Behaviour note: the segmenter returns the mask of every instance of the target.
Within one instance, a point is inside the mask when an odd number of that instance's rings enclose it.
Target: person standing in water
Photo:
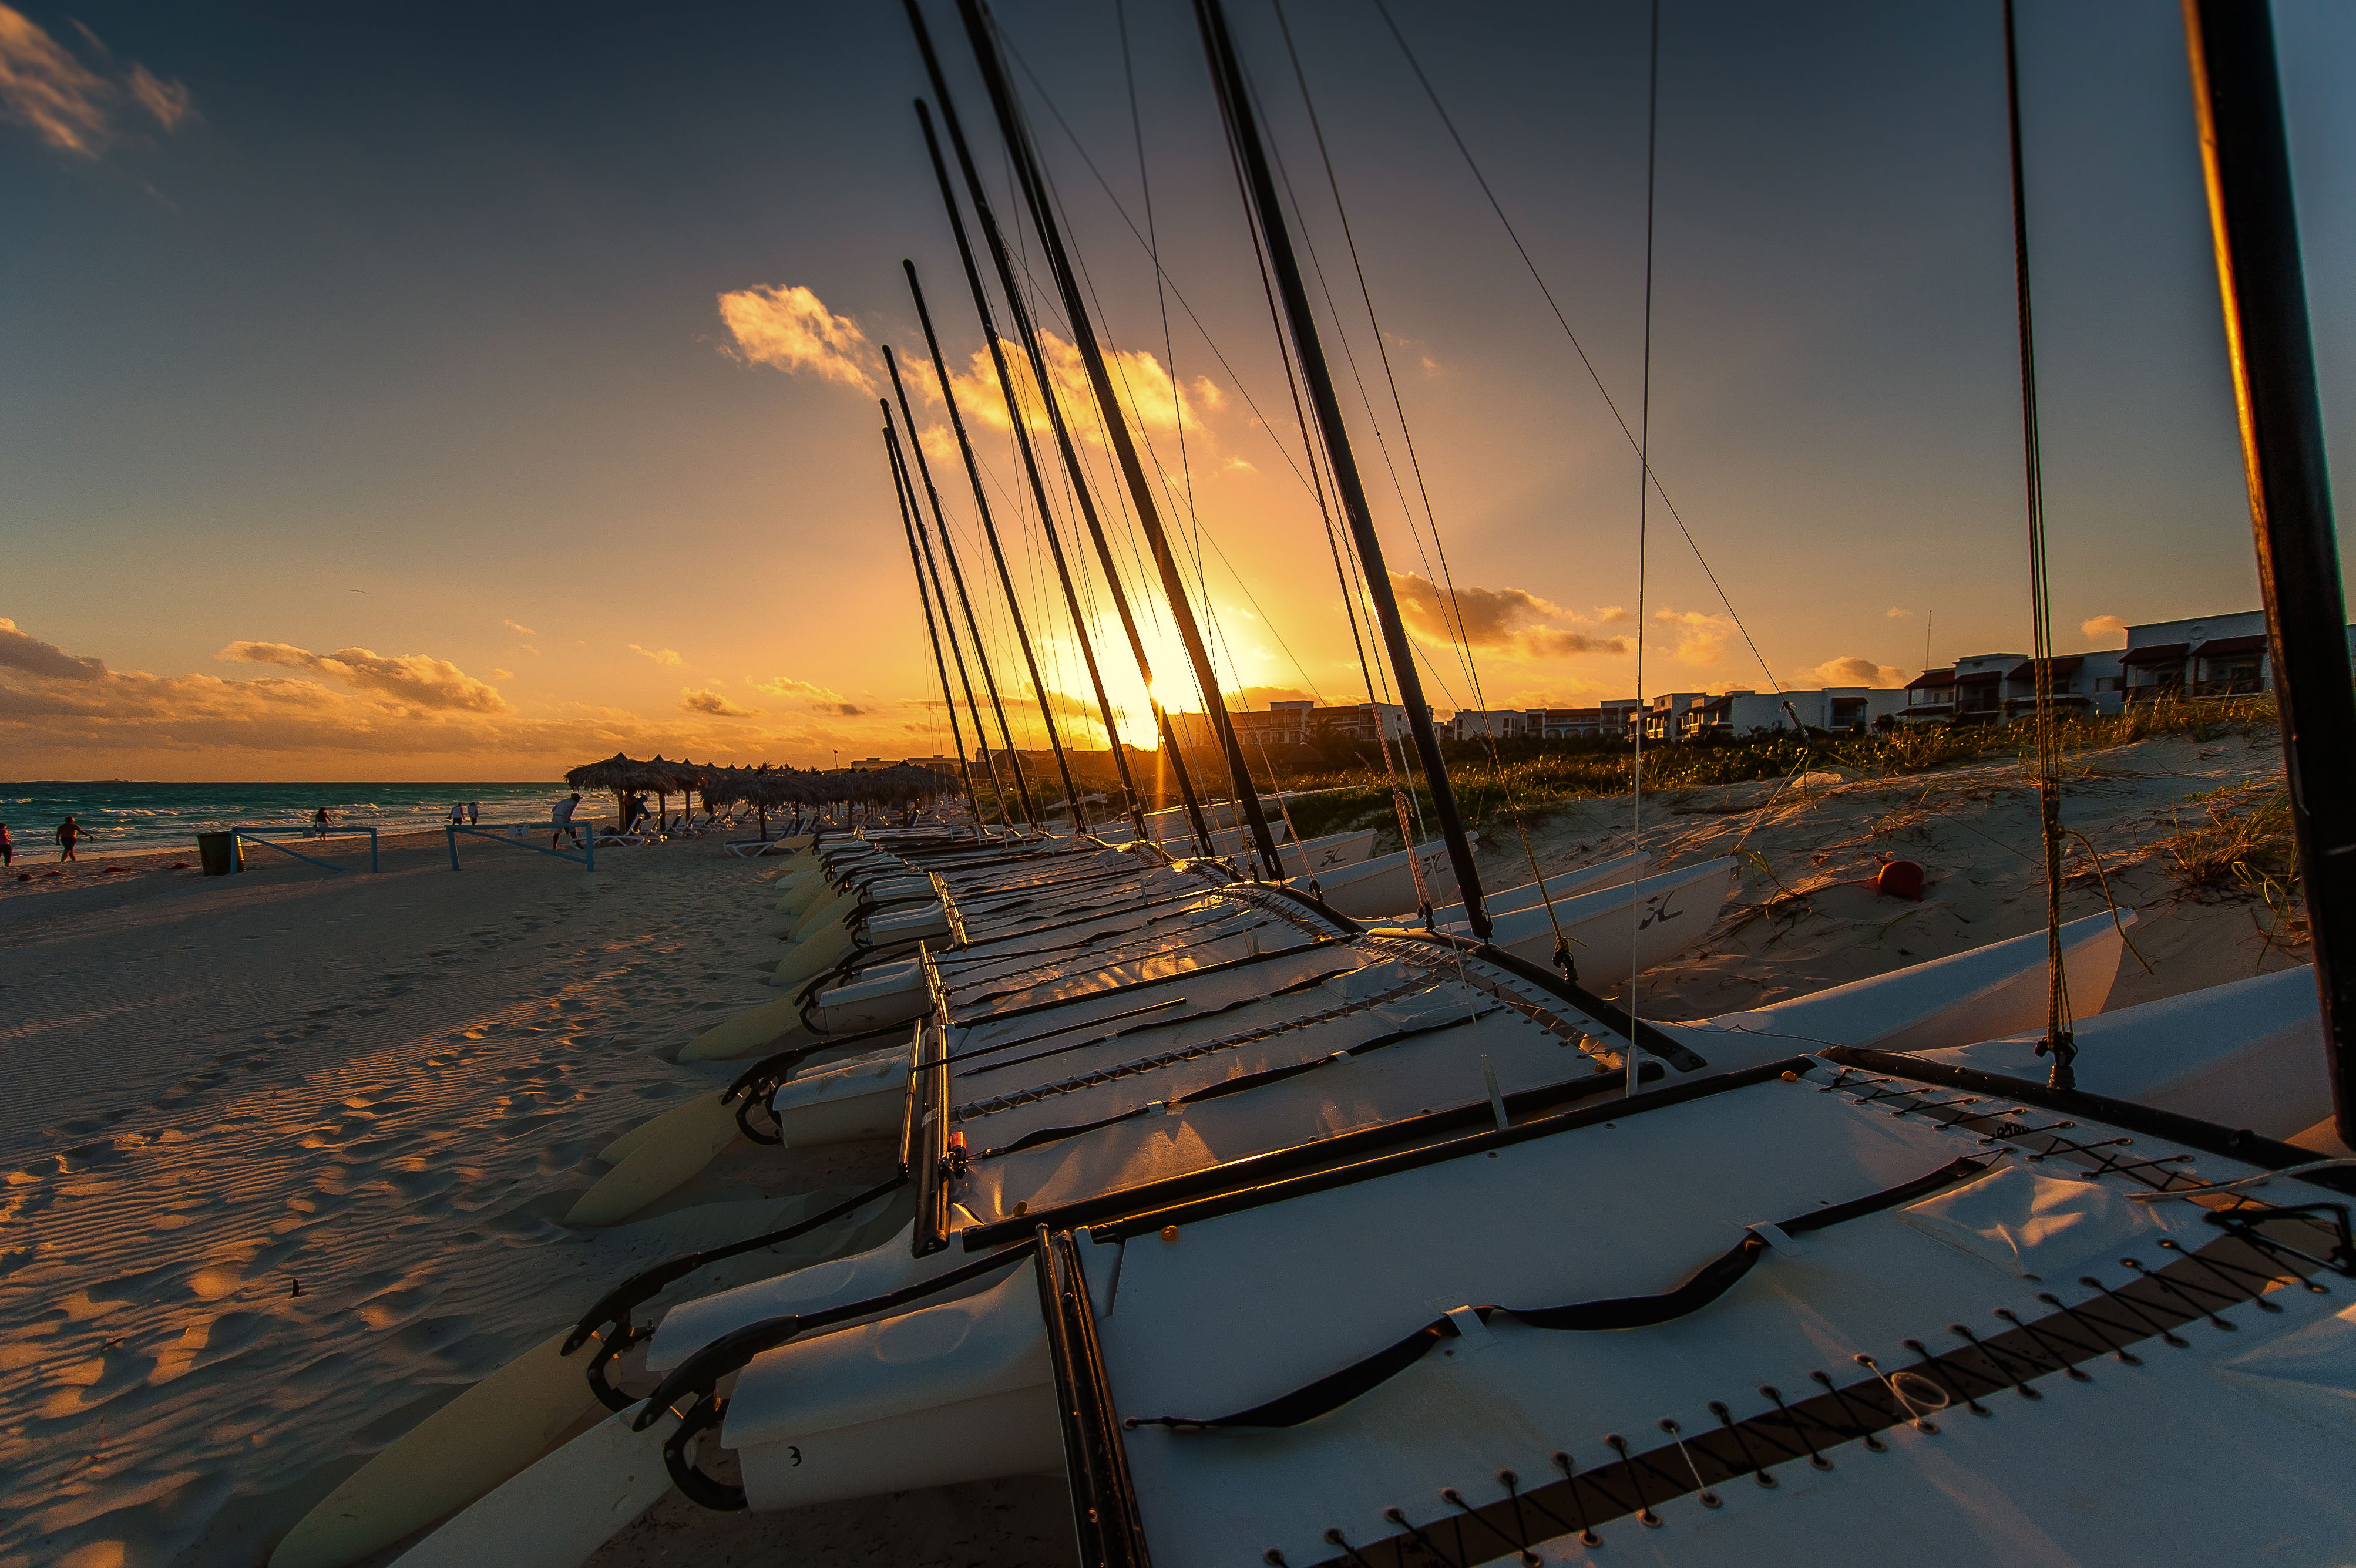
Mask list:
[[[74,816],[69,815],[56,830],[55,836],[59,845],[59,861],[77,861],[76,846],[84,832]]]

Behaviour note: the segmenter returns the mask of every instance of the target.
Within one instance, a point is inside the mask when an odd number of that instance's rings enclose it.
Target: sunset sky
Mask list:
[[[914,259],[944,335],[1053,692],[1085,693],[911,107],[925,80],[898,5],[0,5],[0,773],[13,778],[535,780],[613,751],[807,764],[949,748],[878,433],[883,345],[899,353],[977,593],[990,571],[899,266]],[[1664,1],[1652,379],[1653,464],[1750,638],[1657,504],[1640,581],[1633,453],[1369,0],[1290,0],[1286,9],[1491,707],[1589,702],[1645,691],[1901,681],[1932,660],[2029,645],[1997,0]],[[2118,624],[2257,604],[2176,0],[2022,0],[2023,71],[2055,617],[2062,648],[2119,645]],[[1199,549],[1227,676],[1248,699],[1365,697],[1187,0],[998,5],[1048,165],[1191,552]],[[1646,5],[1388,3],[1618,409],[1636,422],[1643,323]],[[1271,0],[1228,3],[1330,302],[1328,345],[1410,622],[1437,637],[1436,560],[1368,316]],[[2326,412],[2345,491],[2356,470],[2356,9],[2339,0],[2277,3]],[[1004,219],[1006,168],[951,5],[925,1]],[[1459,656],[1434,641],[1432,700],[1444,711],[1472,702]],[[1150,739],[1118,634],[1099,640],[1135,741]],[[1173,642],[1155,633],[1164,699],[1193,706]],[[1001,678],[1024,689],[996,607],[987,610]],[[1147,180],[1167,293],[1144,247]]]

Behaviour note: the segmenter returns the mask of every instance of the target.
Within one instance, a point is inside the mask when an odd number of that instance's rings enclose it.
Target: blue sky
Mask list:
[[[877,344],[922,360],[897,262],[916,260],[962,377],[980,344],[907,102],[924,82],[896,6],[577,7],[32,5],[0,12],[0,201],[12,215],[0,251],[0,741],[27,774],[186,777],[531,777],[619,747],[807,762],[945,745],[868,393]],[[1778,681],[1914,671],[1934,611],[1933,659],[2028,645],[1997,5],[1668,4],[1665,6],[1652,408],[1655,464]],[[1366,0],[1292,0],[1288,10],[1493,703],[1572,702],[1633,690],[1635,466],[1620,433]],[[2256,603],[2175,5],[2161,0],[2024,4],[2024,74],[2056,613],[2066,647],[2082,622],[2239,611]],[[1238,686],[1362,697],[1298,443],[1187,6],[1173,0],[1082,8],[1009,0],[999,12],[1108,333],[1186,388],[1185,464],[1169,422],[1146,430],[1198,516],[1209,590]],[[1416,5],[1393,10],[1613,396],[1633,416],[1641,345],[1645,8],[1637,4]],[[2356,336],[2356,11],[2312,0],[2277,6],[2330,434],[2345,469]],[[1381,414],[1353,411],[1394,568],[1431,575],[1397,497],[1415,488],[1271,5],[1232,0],[1231,13],[1350,346]],[[1642,588],[1646,690],[1768,683],[1674,526],[1656,512]],[[838,325],[833,348],[767,352],[742,330],[787,290]],[[1027,535],[1004,430],[982,378],[960,383],[1010,531]],[[1144,214],[1119,22],[1124,20],[1163,269],[1186,303],[1158,299],[1151,261],[1111,203]],[[929,3],[963,112],[1003,178],[951,8]],[[1026,613],[1051,630],[1049,687],[1081,690],[1060,613],[1018,549]],[[980,568],[952,455],[936,427],[926,446]],[[1471,695],[1443,651],[1441,706]]]

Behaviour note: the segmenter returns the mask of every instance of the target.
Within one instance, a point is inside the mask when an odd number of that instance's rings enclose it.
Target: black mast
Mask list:
[[[889,400],[878,399],[884,417],[884,432],[895,482],[902,491],[922,549],[924,567],[929,576],[934,602],[937,604],[939,624],[946,637],[977,737],[977,746],[993,785],[993,795],[1002,825],[1013,828],[1013,816],[1006,803],[1006,791],[988,748],[984,724],[963,656],[920,502],[916,499],[914,478],[909,475],[894,422]]]
[[[886,422],[882,433],[905,539],[949,724],[952,730],[953,746],[959,762],[967,797],[973,813],[975,834],[979,837],[982,823],[980,800],[969,762],[965,754],[956,708],[931,600],[928,594],[924,564],[918,549],[907,494],[904,485],[889,420],[889,404],[884,405]]]
[[[2268,621],[2276,693],[2340,1139],[2356,1143],[2356,700],[2275,43],[2269,8],[2262,0],[2184,0],[2188,48],[2259,571]]]
[[[1285,875],[1248,763],[1235,732],[1182,575],[1154,502],[1151,486],[1133,441],[1092,326],[1084,294],[1072,266],[986,14],[979,0],[958,0],[959,10],[1066,315],[1087,370],[1107,438],[1119,464],[1141,525],[1147,536],[1170,607],[1207,711],[1206,715],[1226,758],[1237,799],[1268,876],[1280,881]]]
[[[1004,556],[976,458],[957,402],[952,383],[913,262],[904,258],[904,271],[937,373],[946,408],[971,486],[980,521],[1001,581],[1017,643],[1023,655],[1066,797],[1074,835],[1087,831],[1087,820],[1055,721],[1049,697],[1019,604],[1015,584]]]
[[[937,488],[931,479],[894,353],[887,344],[881,347],[905,421],[910,431],[909,444],[940,535],[942,550],[947,560],[1002,739],[1026,821],[1037,829],[1041,825],[1018,752],[1015,748],[992,670]]]
[[[1007,410],[1009,419],[1091,685],[1137,837],[1147,837],[1143,816],[1093,647],[1093,643],[1055,526],[1046,490],[983,283],[978,271],[926,105],[920,99],[914,103]]]
[[[1048,412],[1058,452],[1145,688],[1162,745],[1162,762],[1173,772],[1183,803],[1202,853],[1210,856],[1215,849],[1181,746],[1154,688],[1151,666],[1108,540],[1093,499],[1091,485],[1072,440],[1037,332],[1014,271],[1012,257],[982,184],[917,0],[903,0],[935,95],[1017,330]]]
[[[1331,376],[1219,0],[1195,0],[1195,9],[1227,131],[1244,167],[1252,207],[1276,279],[1297,361],[1307,387],[1339,500],[1352,534],[1435,808],[1469,923],[1477,939],[1485,943],[1492,933],[1475,865],[1424,699],[1411,645],[1402,624]]]

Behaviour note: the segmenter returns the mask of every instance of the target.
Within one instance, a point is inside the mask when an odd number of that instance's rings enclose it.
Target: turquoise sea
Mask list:
[[[547,820],[552,804],[567,792],[560,783],[293,784],[170,784],[114,781],[0,783],[0,823],[6,824],[21,855],[54,847],[51,835],[66,815],[75,816],[87,834],[82,854],[194,848],[196,833],[236,827],[294,826],[308,823],[316,808],[326,806],[335,822],[390,830],[428,828],[444,820],[453,802],[479,802],[481,820]]]

